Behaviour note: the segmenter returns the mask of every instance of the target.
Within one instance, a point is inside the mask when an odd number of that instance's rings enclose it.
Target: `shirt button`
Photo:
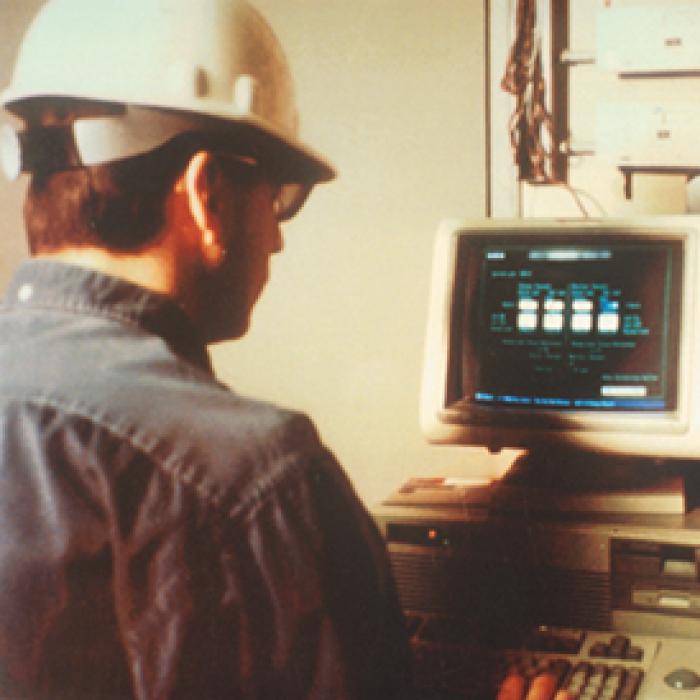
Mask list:
[[[17,293],[17,299],[21,302],[25,302],[29,301],[32,297],[34,293],[33,285],[26,283],[21,285]]]

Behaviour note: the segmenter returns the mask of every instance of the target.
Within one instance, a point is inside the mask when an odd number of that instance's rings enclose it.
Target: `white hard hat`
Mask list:
[[[49,0],[33,21],[21,45],[10,85],[0,94],[0,100],[8,110],[21,117],[41,98],[70,98],[126,105],[121,115],[77,119],[73,131],[81,164],[96,165],[148,152],[181,133],[202,129],[224,133],[244,127],[276,157],[289,178],[311,183],[331,179],[335,173],[328,161],[298,139],[298,116],[290,71],[278,40],[262,16],[244,0]]]

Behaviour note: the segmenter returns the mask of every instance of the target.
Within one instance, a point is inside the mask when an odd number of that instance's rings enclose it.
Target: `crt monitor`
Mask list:
[[[421,403],[422,428],[429,439],[436,443],[481,445],[493,450],[508,447],[529,449],[561,447],[628,456],[689,459],[700,456],[700,297],[697,242],[700,232],[700,218],[682,216],[624,220],[485,220],[473,222],[444,222],[436,235]]]

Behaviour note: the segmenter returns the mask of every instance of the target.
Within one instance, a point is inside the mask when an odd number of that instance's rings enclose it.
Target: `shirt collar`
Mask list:
[[[8,288],[4,303],[5,308],[30,308],[46,310],[58,310],[111,317],[116,321],[136,326],[145,331],[162,337],[176,354],[207,371],[212,372],[206,346],[195,326],[177,303],[169,297],[152,291],[122,279],[93,270],[53,260],[34,258],[20,264]]]

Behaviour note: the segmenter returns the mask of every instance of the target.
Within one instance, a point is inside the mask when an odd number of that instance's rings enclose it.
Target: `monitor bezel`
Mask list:
[[[692,456],[700,454],[700,428],[697,415],[691,413],[690,389],[692,382],[693,358],[698,346],[699,323],[693,323],[695,316],[697,237],[700,233],[700,217],[675,216],[620,219],[561,220],[555,219],[493,219],[470,221],[443,221],[438,228],[434,250],[421,397],[421,423],[423,432],[432,443],[481,445],[493,450],[504,448],[533,448],[558,444],[575,445],[598,451],[651,456]],[[566,409],[554,411],[472,405],[468,412],[450,405],[448,390],[451,363],[460,344],[455,336],[455,305],[460,303],[457,283],[460,243],[464,237],[481,238],[502,234],[510,238],[539,236],[546,239],[582,237],[588,241],[612,237],[675,240],[680,242],[682,266],[680,329],[677,368],[677,400],[674,409],[659,411],[607,411]]]

